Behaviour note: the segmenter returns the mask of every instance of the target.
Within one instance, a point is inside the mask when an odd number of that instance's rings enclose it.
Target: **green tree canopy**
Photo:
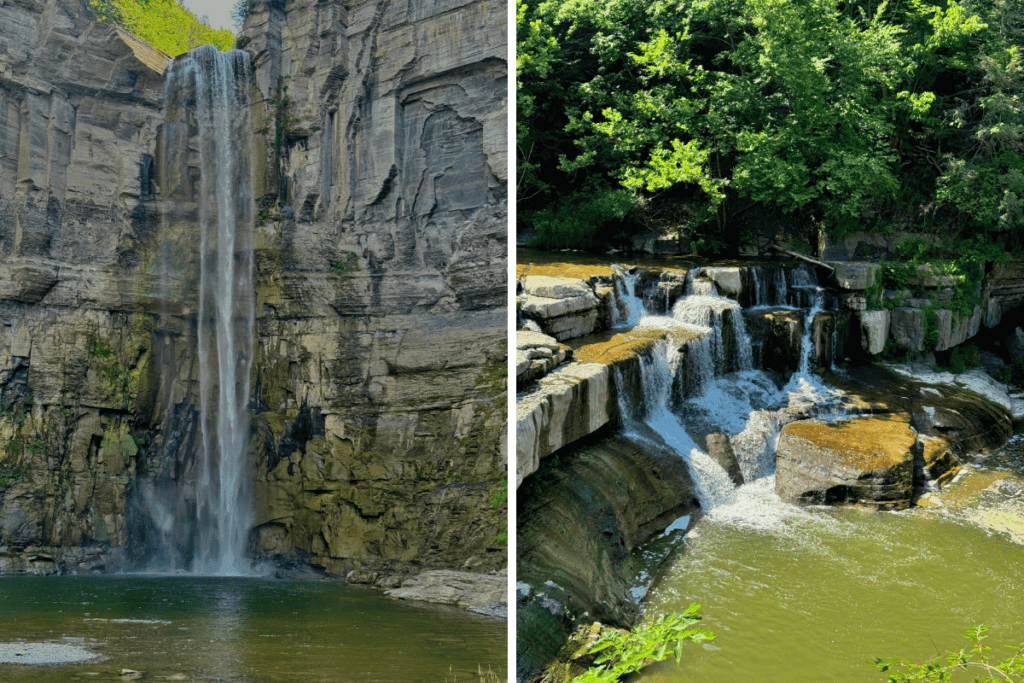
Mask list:
[[[175,0],[90,0],[90,8],[97,20],[119,26],[137,37],[169,55],[176,56],[200,45],[210,44],[223,51],[232,49],[236,38],[230,30],[215,30],[204,20],[199,19],[181,3]]]
[[[738,243],[734,217],[754,205],[763,213],[798,216],[835,235],[851,229],[892,228],[971,234],[982,230],[1013,246],[1024,243],[1024,62],[1021,55],[1024,10],[1018,0],[945,0],[936,6],[924,0],[607,0],[598,4],[584,0],[517,0],[517,57],[520,212],[528,222],[542,215],[546,221],[569,196],[577,203],[617,188],[631,192],[638,206],[650,207],[669,197],[684,198],[692,209],[673,216],[734,250]]]

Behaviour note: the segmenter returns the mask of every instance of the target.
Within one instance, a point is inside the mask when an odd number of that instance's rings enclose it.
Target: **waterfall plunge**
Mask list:
[[[225,53],[204,45],[175,60],[166,75],[168,118],[163,135],[165,232],[158,269],[166,324],[172,324],[170,300],[195,313],[198,392],[197,437],[179,438],[170,425],[180,423],[181,408],[173,405],[172,388],[181,378],[179,353],[163,351],[164,460],[179,461],[163,474],[174,481],[152,482],[142,504],[157,538],[146,538],[149,570],[188,571],[198,574],[235,575],[251,573],[247,539],[253,520],[253,476],[248,456],[250,426],[248,400],[253,347],[255,308],[253,278],[253,203],[249,165],[244,153],[250,148],[249,88],[251,73],[248,54],[239,50]],[[198,231],[181,232],[177,225],[193,225],[198,212]],[[198,290],[190,287],[198,276]],[[198,259],[198,274],[191,265]]]

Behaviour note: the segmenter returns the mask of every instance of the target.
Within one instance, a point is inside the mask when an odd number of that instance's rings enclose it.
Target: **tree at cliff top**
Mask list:
[[[97,20],[119,26],[167,54],[176,56],[200,45],[210,44],[223,51],[232,49],[236,39],[230,30],[215,30],[204,20],[199,19],[181,3],[176,0],[90,0],[89,7]]]
[[[1024,243],[1024,69],[1020,46],[1024,13],[1017,0],[948,0],[943,8],[918,0],[696,0],[692,2],[619,0],[597,3],[576,0],[517,1],[518,158],[520,214],[534,229],[541,247],[604,243],[646,221],[694,230],[705,248],[733,251],[739,244],[743,217],[774,215],[837,235],[852,229],[903,229],[968,234],[983,231],[1011,248]],[[571,245],[575,218],[583,213],[596,228]]]

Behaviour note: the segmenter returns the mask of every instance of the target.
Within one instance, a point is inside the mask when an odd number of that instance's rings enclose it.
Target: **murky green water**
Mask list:
[[[817,510],[787,518],[781,530],[740,529],[705,520],[699,525],[697,538],[677,559],[647,600],[648,615],[683,609],[693,600],[702,604],[706,623],[719,637],[704,647],[689,645],[682,666],[673,662],[651,666],[641,678],[648,683],[821,682],[833,683],[883,681],[886,677],[864,661],[874,657],[930,658],[937,651],[963,647],[965,629],[976,623],[992,624],[990,645],[1024,642],[1024,548],[969,524],[934,512],[874,513]]]
[[[506,622],[428,603],[400,603],[376,593],[330,583],[228,578],[134,577],[0,577],[0,643],[14,640],[84,642],[107,659],[98,662],[40,667],[0,664],[0,682],[119,680],[122,668],[144,672],[144,680],[251,683],[283,681],[385,683],[408,683],[456,681],[476,683],[478,666],[504,672],[506,665]]]

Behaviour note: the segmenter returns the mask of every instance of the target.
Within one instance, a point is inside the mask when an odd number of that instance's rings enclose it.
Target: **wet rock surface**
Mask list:
[[[577,618],[586,613],[592,619],[624,627],[631,626],[640,609],[631,590],[638,560],[630,553],[681,516],[694,512],[698,505],[685,464],[674,452],[654,446],[641,446],[624,436],[600,433],[559,452],[557,465],[548,465],[526,480],[519,490],[517,569],[517,675],[526,681],[558,652]]]
[[[386,590],[385,594],[397,599],[422,601],[460,606],[477,613],[503,618],[507,617],[507,572],[503,571],[487,574],[449,570],[428,570],[406,580],[398,587]]]
[[[554,338],[542,333],[519,329],[516,333],[516,381],[517,389],[521,390],[529,385],[531,381],[544,376],[553,370],[570,357],[571,350],[559,344]]]

